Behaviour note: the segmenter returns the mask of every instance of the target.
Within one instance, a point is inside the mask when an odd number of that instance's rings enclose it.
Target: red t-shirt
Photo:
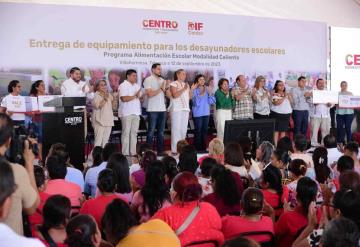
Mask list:
[[[284,212],[280,217],[278,221],[275,224],[275,234],[278,239],[278,245],[276,246],[283,247],[291,247],[292,243],[296,240],[297,235],[299,231],[300,230],[306,226],[308,222],[307,217],[303,211],[302,207],[297,206],[293,211]]]
[[[244,218],[240,216],[226,216],[222,218],[222,231],[224,235],[225,240],[231,239],[236,237],[243,233],[248,232],[265,231],[270,232],[274,234],[274,226],[271,218],[267,216],[262,216],[259,221],[252,221],[248,219]],[[257,235],[259,236],[253,235],[255,236],[248,236],[258,242],[263,242],[271,240],[269,235]]]
[[[40,203],[36,210],[33,214],[28,217],[32,232],[34,230],[36,225],[41,225],[43,222],[42,212],[44,205],[46,201],[51,195],[48,194],[44,192],[39,192],[40,202]]]
[[[49,243],[46,240],[45,241],[37,230],[34,230],[33,233],[33,237],[39,239],[45,246],[46,247],[50,247]],[[57,247],[67,247],[68,245],[64,243],[56,243]]]
[[[199,202],[200,208],[198,213],[189,226],[178,236],[181,242],[181,245],[184,246],[194,242],[202,241],[207,240],[216,240],[220,245],[224,242],[224,237],[221,231],[221,219],[217,211],[211,204],[204,202]],[[197,201],[192,201],[194,202],[177,203],[169,207],[159,210],[153,217],[164,221],[175,231],[180,227],[190,214],[198,203]],[[201,246],[207,246],[206,244]]]
[[[80,200],[82,197],[82,192],[80,186],[74,183],[66,181],[65,179],[52,179],[48,181],[47,186],[45,192],[51,195],[54,195],[59,194],[69,198],[72,207],[76,206],[80,206]]]
[[[262,190],[264,198],[264,199],[269,205],[275,209],[275,214],[277,217],[281,215],[283,212],[283,208],[278,208],[282,205],[279,205],[279,196],[278,194],[265,189]],[[288,186],[283,186],[283,193],[281,198],[281,202],[283,203],[286,201],[284,200],[289,201],[289,191],[287,187]]]
[[[221,198],[214,192],[208,195],[203,198],[203,201],[207,202],[213,205],[217,210],[220,216],[225,216],[225,215],[237,213],[237,215],[239,214],[240,210],[240,202],[236,204],[232,205],[226,205],[222,198]]]
[[[100,228],[101,226],[101,220],[107,206],[109,204],[115,199],[121,199],[127,202],[124,198],[122,198],[115,194],[111,194],[113,195],[101,195],[93,199],[88,200],[84,202],[80,210],[80,214],[87,214],[92,215],[95,219]]]

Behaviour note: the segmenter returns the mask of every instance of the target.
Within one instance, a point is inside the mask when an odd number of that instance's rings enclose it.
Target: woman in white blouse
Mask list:
[[[171,150],[173,154],[176,154],[176,146],[178,141],[186,138],[189,116],[190,109],[189,105],[189,101],[191,97],[191,92],[188,83],[185,82],[186,76],[186,72],[182,69],[178,69],[175,74],[175,81],[170,84],[171,100],[170,106],[171,118]]]
[[[92,124],[94,129],[95,137],[95,141],[94,146],[99,146],[104,147],[108,141],[111,133],[112,127],[114,124],[114,120],[112,106],[112,101],[114,100],[111,94],[109,94],[105,80],[97,80],[95,86],[95,94],[92,103],[93,108],[92,115]]]
[[[265,88],[265,77],[261,76],[258,76],[255,81],[255,83],[254,88],[252,92],[252,96],[254,103],[254,119],[266,119],[269,117],[270,111],[270,94]]]
[[[277,80],[274,86],[274,92],[272,96],[271,107],[270,118],[275,119],[275,123],[274,142],[276,145],[278,140],[285,136],[286,132],[288,131],[290,118],[292,111],[291,102],[292,104],[292,98],[290,94],[286,92],[286,90],[284,82],[280,80]]]

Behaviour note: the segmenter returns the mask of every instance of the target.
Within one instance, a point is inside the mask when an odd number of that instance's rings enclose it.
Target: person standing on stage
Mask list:
[[[24,125],[25,123],[25,114],[23,113],[15,113],[7,110],[7,107],[8,109],[10,103],[14,96],[20,96],[21,90],[21,85],[19,81],[17,80],[13,80],[9,82],[8,86],[8,90],[9,94],[2,99],[1,104],[2,111],[0,112],[5,112],[6,114],[10,116],[10,117],[13,121],[14,125]]]
[[[337,107],[336,112],[337,133],[337,142],[345,144],[345,131],[346,133],[346,143],[350,142],[352,140],[351,133],[351,126],[354,116],[354,109],[344,108]],[[338,95],[353,95],[352,93],[347,90],[348,85],[346,81],[342,81],[340,85],[341,86],[341,90]]]
[[[232,117],[236,120],[240,120],[253,119],[253,101],[251,95],[251,91],[248,86],[244,75],[239,75],[236,79],[236,83],[235,87],[231,90],[231,94],[234,102],[233,103],[234,107],[232,113]]]
[[[112,106],[112,101],[114,100],[111,94],[109,94],[105,80],[97,80],[95,83],[95,94],[92,103],[93,110],[92,113],[92,123],[94,130],[95,137],[94,146],[99,146],[104,147],[106,143],[108,143],[112,128],[114,125],[114,120]]]
[[[194,82],[191,88],[192,94],[192,104],[193,102],[192,108],[193,118],[195,126],[195,146],[198,152],[202,152],[206,151],[206,145],[208,129],[210,114],[210,107],[215,104],[216,100],[213,92],[213,88],[209,86],[209,87],[205,86],[205,79],[204,75],[200,74],[196,76]]]
[[[216,92],[215,91],[216,105],[216,122],[217,138],[219,138],[222,142],[224,137],[225,121],[228,120],[232,120],[232,110],[233,104],[232,97],[229,90],[229,81],[225,78],[221,78],[218,83],[218,88]]]
[[[156,138],[157,146],[157,151],[158,155],[162,155],[164,148],[164,133],[166,118],[166,111],[165,98],[166,82],[161,76],[161,65],[158,63],[154,63],[151,68],[152,74],[144,80],[145,93],[148,98],[147,107],[148,119],[149,117],[148,128],[147,139],[146,141],[148,145],[152,145],[155,128],[157,129],[157,140]]]
[[[303,75],[298,78],[298,87],[294,88],[292,88],[291,93],[293,100],[293,109],[292,116],[294,123],[294,134],[301,134],[305,136],[306,136],[308,127],[309,115],[309,100],[311,99],[312,93],[311,88],[306,86],[306,79]]]
[[[188,125],[190,108],[189,105],[189,101],[191,96],[191,92],[188,83],[185,82],[186,76],[186,72],[182,69],[176,70],[175,77],[177,79],[170,84],[171,100],[170,106],[171,122],[171,149],[173,154],[176,154],[177,151],[176,146],[178,141],[186,138],[187,129]]]
[[[108,80],[111,91],[110,90],[110,95],[112,95],[113,99],[112,104],[112,108],[114,113],[114,117],[118,115],[119,101],[119,93],[118,91],[120,83],[121,77],[120,71],[116,70],[110,70],[108,73]]]
[[[126,80],[119,86],[121,105],[119,109],[119,117],[121,118],[122,128],[121,143],[122,141],[122,154],[126,156],[132,155],[130,156],[136,155],[137,134],[139,127],[141,111],[141,105],[140,101],[141,97],[141,89],[137,82],[137,73],[134,69],[130,69],[126,71]]]
[[[74,67],[70,69],[70,78],[64,81],[61,86],[61,94],[66,97],[86,97],[86,94],[90,92],[90,88],[86,82],[81,80],[81,72],[79,68],[78,67]]]
[[[285,136],[289,128],[290,117],[292,112],[291,101],[292,103],[292,98],[290,94],[286,92],[286,90],[284,82],[280,80],[276,80],[274,87],[274,92],[272,98],[270,117],[271,118],[275,119],[275,123],[274,142],[276,146],[278,141],[278,140]]]
[[[332,106],[331,102],[326,104],[313,104],[311,110],[311,127],[312,125],[311,132],[311,145],[314,146],[321,146],[318,142],[318,133],[320,127],[321,129],[321,134],[323,138],[330,133],[330,126],[331,122],[330,115],[330,109]],[[323,79],[319,78],[316,82],[317,91],[318,90],[325,90],[325,82]]]
[[[265,89],[265,81],[266,81],[264,76],[258,76],[255,81],[255,84],[252,92],[252,96],[254,103],[254,118],[257,119],[266,119],[269,117],[270,111],[270,97],[271,99],[270,92]]]

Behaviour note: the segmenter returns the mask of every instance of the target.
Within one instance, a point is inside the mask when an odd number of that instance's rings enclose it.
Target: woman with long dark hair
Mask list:
[[[66,228],[67,236],[66,244],[70,247],[99,247],[101,243],[101,233],[93,217],[89,215],[77,215],[69,221]]]
[[[110,157],[107,164],[107,168],[109,168],[113,171],[114,175],[114,181],[116,186],[115,191],[118,194],[125,197],[129,202],[131,202],[133,195],[131,188],[129,174],[129,165],[128,161],[126,157],[120,153],[115,153],[110,156]]]
[[[131,207],[134,211],[139,217],[141,222],[145,222],[149,220],[159,209],[167,207],[171,205],[171,201],[169,192],[169,188],[165,182],[165,175],[164,164],[160,161],[154,161],[147,167],[145,175],[145,186],[140,190],[135,193],[132,202]]]
[[[133,193],[134,193],[140,189],[145,185],[145,175],[147,167],[154,161],[157,160],[157,156],[156,153],[150,150],[148,150],[144,152],[140,161],[139,160],[140,169],[132,173],[130,177],[130,181]]]
[[[228,214],[240,214],[240,205],[241,195],[242,191],[239,191],[236,181],[232,172],[223,166],[218,166],[212,169],[211,173],[211,177],[212,185],[214,192],[204,197],[203,201],[211,203],[217,210],[221,217]]]
[[[218,242],[218,245],[221,245],[224,239],[221,229],[221,219],[216,209],[210,204],[206,202],[199,202],[202,194],[202,189],[196,176],[190,172],[181,172],[174,178],[171,191],[171,195],[174,204],[172,206],[159,210],[153,217],[164,221],[175,231],[179,238],[182,246],[185,246],[195,242],[210,240],[214,240]],[[196,214],[190,222],[185,228],[181,227],[190,214]]]

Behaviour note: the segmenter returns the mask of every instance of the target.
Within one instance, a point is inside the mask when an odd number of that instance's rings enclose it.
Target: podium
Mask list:
[[[86,105],[86,97],[60,97],[44,103],[44,106],[55,107],[55,112],[43,112],[43,119],[43,157],[45,158],[52,144],[59,142],[65,144],[70,156],[70,163],[80,170],[83,170],[83,164],[85,160],[85,152],[84,148],[85,142],[85,135],[84,131],[85,125],[85,114],[84,110],[80,110],[74,111],[74,106],[79,107]]]

